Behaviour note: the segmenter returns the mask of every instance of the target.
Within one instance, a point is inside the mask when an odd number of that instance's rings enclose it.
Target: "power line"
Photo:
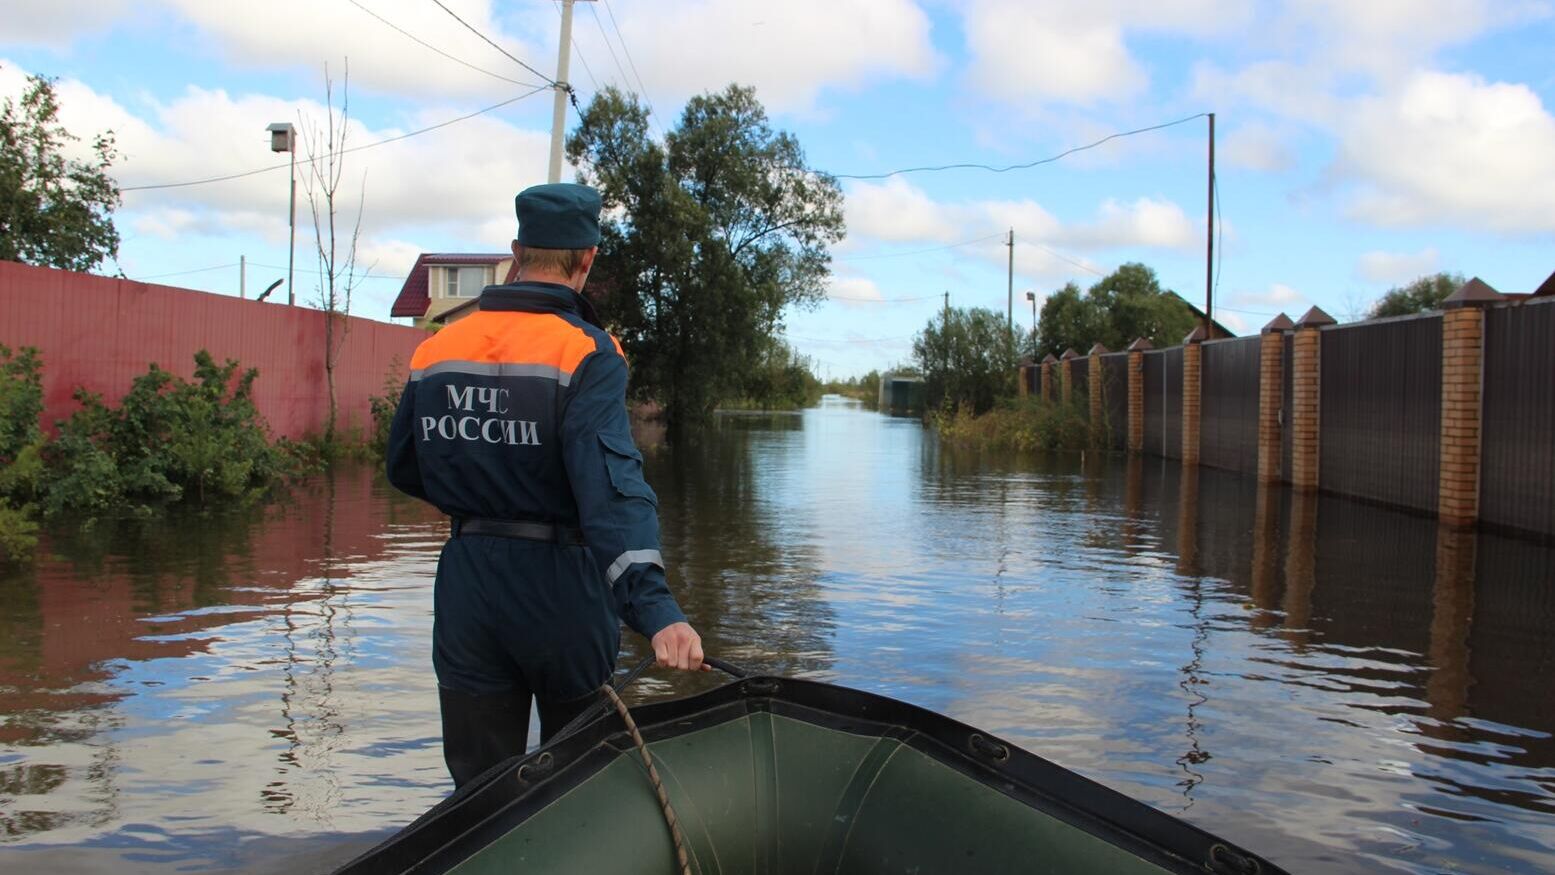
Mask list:
[[[827,300],[883,304],[909,303],[940,299],[939,295],[905,298],[889,299],[834,295],[828,295]]]
[[[1074,259],[1068,257],[1040,243],[1034,243],[1035,246],[1050,255],[1073,266],[1099,277],[1106,277],[1105,273]]]
[[[947,245],[900,252],[883,253],[872,255],[833,257],[837,261],[847,261],[870,260],[886,258],[901,257],[946,250],[963,247],[1005,236],[1000,233]]]
[[[625,68],[621,65],[612,45],[609,36],[604,27],[602,20],[597,13],[597,7],[591,3],[589,7],[604,42],[624,85],[629,91],[633,90],[630,78],[626,75]],[[648,103],[648,98],[643,94],[644,101]]]
[[[407,277],[403,275],[386,275],[370,273],[356,273],[356,277],[362,279],[383,279],[404,281]],[[284,266],[267,264],[250,260],[246,262],[251,266],[283,270],[288,269]],[[296,272],[318,275],[323,275],[323,271],[295,268]]]
[[[1206,117],[1209,113],[1198,113],[1193,115],[1165,123],[1111,134],[1088,144],[1071,148],[1052,156],[1035,161],[1001,167],[975,163],[964,163],[906,168],[875,174],[831,174],[834,178],[862,180],[883,179],[902,174],[960,169],[981,169],[996,173],[1004,173],[1012,170],[1027,169],[1041,165],[1055,162],[1070,155],[1095,148],[1112,140],[1149,132],[1183,124],[1196,119]]]
[[[510,83],[523,86],[532,86],[536,83],[513,79],[476,65],[449,53],[429,43],[412,33],[407,31],[355,0],[347,0],[354,6],[401,34],[428,49],[446,58],[485,75]]]
[[[657,113],[647,92],[646,86],[637,68],[625,41],[624,34],[620,27],[608,0],[604,0],[605,6],[622,48],[643,97],[648,104],[650,112],[650,117],[656,117]]]
[[[534,68],[505,49],[450,9],[440,0],[431,1],[451,16],[462,25],[498,51],[547,83],[547,87],[557,86],[559,83]]]
[[[537,86],[528,92],[476,111],[423,128],[373,142],[340,150],[342,155],[374,148],[434,131],[502,108],[548,88],[550,86]],[[232,174],[174,183],[164,183],[122,187],[120,191],[124,192],[178,188],[227,181],[287,168],[290,164],[282,163]]]
[[[239,263],[230,263],[215,266],[136,277],[130,277],[131,281],[141,282],[156,279],[187,275],[210,272],[238,267]]]

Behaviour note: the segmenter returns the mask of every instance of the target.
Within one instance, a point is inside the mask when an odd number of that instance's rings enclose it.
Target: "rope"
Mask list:
[[[670,830],[678,862],[682,875],[693,875],[682,831],[675,813],[649,751],[628,708],[611,685],[607,684],[601,688],[625,723],[636,748],[643,758],[649,778],[657,795],[665,820]]]

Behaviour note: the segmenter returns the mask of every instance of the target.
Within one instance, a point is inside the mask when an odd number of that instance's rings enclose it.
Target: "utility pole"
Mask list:
[[[240,255],[240,299],[246,299],[246,255]]]
[[[1208,114],[1208,187],[1206,282],[1206,298],[1204,330],[1206,340],[1213,339],[1212,329],[1213,321],[1214,251],[1215,179],[1215,113]]]
[[[547,181],[554,184],[560,181],[567,103],[570,90],[568,84],[573,5],[576,0],[562,0],[561,23],[556,80],[553,86],[554,94],[551,145]]]
[[[1013,337],[1013,252],[1014,238],[1013,227],[1009,231],[1008,244],[1009,256],[1007,299],[1007,329]]]

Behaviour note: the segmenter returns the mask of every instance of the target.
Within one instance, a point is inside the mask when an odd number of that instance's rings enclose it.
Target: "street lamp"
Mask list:
[[[1033,314],[1033,333],[1035,333],[1037,325],[1037,309],[1036,296],[1034,290],[1026,290],[1025,295],[1026,299],[1031,302]]]
[[[288,305],[295,305],[295,294],[293,281],[294,273],[295,229],[295,130],[291,123],[275,123],[268,126],[267,130],[271,136],[271,151],[275,153],[286,152],[291,154],[289,206],[289,225],[290,235],[287,282],[288,292]]]

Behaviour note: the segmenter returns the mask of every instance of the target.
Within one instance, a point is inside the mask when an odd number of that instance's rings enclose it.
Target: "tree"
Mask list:
[[[1035,348],[1027,350],[1033,359],[1039,359],[1050,353],[1059,357],[1069,347],[1083,355],[1098,341],[1114,351],[1123,349],[1139,337],[1144,337],[1157,347],[1176,345],[1194,328],[1196,317],[1185,301],[1161,287],[1154,271],[1141,263],[1127,263],[1096,283],[1083,295],[1073,282],[1048,297],[1041,310]]]
[[[772,129],[753,89],[732,85],[722,92],[693,97],[661,146],[648,135],[648,113],[635,99],[609,87],[595,96],[567,144],[569,159],[580,167],[579,180],[600,189],[606,208],[596,274],[604,296],[602,309],[632,361],[634,395],[660,401],[671,432],[710,413],[721,400],[740,396],[746,376],[761,365],[770,338],[780,333],[784,308],[819,304],[829,272],[828,246],[843,238],[842,193],[833,177],[807,169],[801,147],[792,135]]]
[[[1391,288],[1372,308],[1368,318],[1378,318],[1407,315],[1440,309],[1443,301],[1452,294],[1467,281],[1462,275],[1444,272],[1423,276],[1404,286]]]
[[[358,193],[358,204],[348,241],[342,246],[337,228],[339,186],[343,173],[349,122],[349,65],[347,61],[342,84],[342,103],[338,115],[333,106],[333,80],[325,66],[326,118],[321,129],[318,123],[299,118],[308,155],[303,180],[315,232],[315,247],[320,279],[318,305],[325,318],[324,366],[328,395],[328,402],[323,439],[326,450],[332,450],[335,445],[338,406],[335,372],[350,326],[349,316],[353,293],[361,278],[357,271],[356,261],[365,195],[365,172]]]
[[[112,220],[112,212],[121,202],[118,184],[107,172],[117,155],[112,130],[95,135],[91,144],[92,158],[81,160],[64,157],[68,144],[79,140],[58,122],[59,105],[51,79],[31,75],[19,105],[7,97],[0,112],[0,259],[84,272],[116,256],[120,239]]]
[[[1013,394],[1015,388],[1016,342],[1007,326],[1005,316],[985,308],[955,308],[941,313],[938,319],[931,320],[913,341],[914,362],[924,375],[926,404],[932,409],[970,408],[974,413],[987,412],[999,398]]]

